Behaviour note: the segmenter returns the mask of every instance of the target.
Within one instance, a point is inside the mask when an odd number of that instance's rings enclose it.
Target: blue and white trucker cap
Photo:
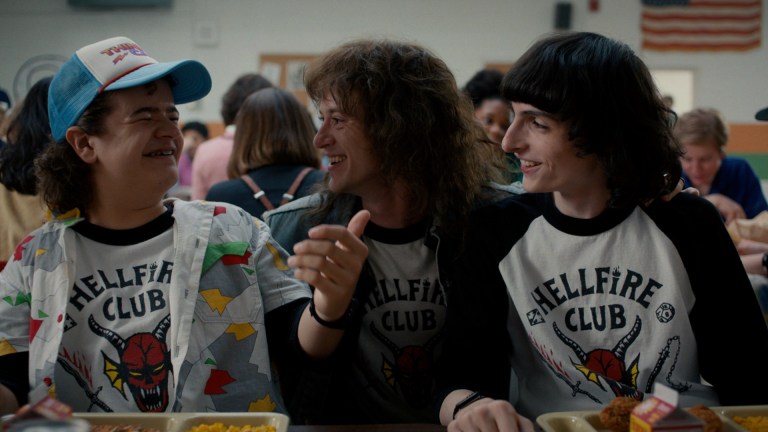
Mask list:
[[[184,60],[175,62],[161,63],[151,57],[138,44],[125,37],[114,37],[78,49],[67,62],[63,64],[51,82],[48,97],[49,120],[53,137],[57,141],[63,139],[68,128],[74,125],[85,110],[101,92],[123,89],[142,85],[166,76],[171,76],[173,97],[176,104],[181,104],[201,99],[208,94],[212,86],[210,74],[202,64],[194,60]]]

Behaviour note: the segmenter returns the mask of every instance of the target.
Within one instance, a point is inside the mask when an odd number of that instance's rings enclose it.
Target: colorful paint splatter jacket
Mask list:
[[[311,295],[309,288],[295,278],[285,263],[288,254],[272,239],[268,226],[237,207],[213,202],[169,200],[166,204],[173,209],[173,269],[168,297],[170,318],[164,333],[173,370],[167,411],[207,412],[212,411],[285,411],[271,372],[264,317],[266,313]],[[19,245],[0,278],[0,355],[29,351],[29,380],[31,390],[43,388],[55,396],[57,379],[54,372],[67,319],[66,308],[73,290],[76,260],[74,243],[78,235],[72,228],[80,219],[52,221],[32,233]]]

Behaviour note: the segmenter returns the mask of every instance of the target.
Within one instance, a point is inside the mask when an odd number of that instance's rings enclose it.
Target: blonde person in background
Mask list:
[[[750,277],[754,289],[759,294],[766,281],[763,257],[768,251],[768,244],[758,239],[739,234],[741,223],[760,224],[758,220],[746,222],[742,219],[753,219],[768,208],[760,180],[745,159],[726,155],[725,149],[729,136],[727,125],[721,113],[713,108],[697,108],[681,115],[675,125],[673,131],[681,145],[683,152],[681,159],[686,185],[697,188],[702,196],[714,204],[729,227],[745,268]],[[768,299],[762,299],[763,309],[768,311]]]
[[[259,218],[264,211],[273,209],[310,193],[314,185],[322,181],[324,174],[320,169],[320,158],[313,145],[315,130],[309,111],[289,92],[278,88],[265,88],[250,95],[241,106],[236,119],[235,141],[228,168],[229,180],[213,185],[206,195],[206,200],[228,202],[239,206]]]
[[[681,115],[674,127],[674,135],[681,145],[683,152],[681,159],[684,179],[686,187],[692,186],[698,189],[701,196],[713,203],[722,216],[726,225],[735,220],[745,218],[751,219],[768,208],[768,204],[763,194],[760,181],[752,168],[745,159],[726,155],[725,148],[728,142],[728,129],[722,116],[717,110],[710,108],[698,108]]]
[[[761,238],[735,238],[742,262],[747,272],[750,276],[751,281],[767,322],[768,322],[768,242],[765,241],[768,237],[768,229],[763,222],[762,216],[746,223],[754,230],[755,237]],[[764,108],[755,113],[755,119],[761,121],[768,121],[768,108]]]

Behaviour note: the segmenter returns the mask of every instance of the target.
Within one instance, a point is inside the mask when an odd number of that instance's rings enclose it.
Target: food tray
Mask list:
[[[569,412],[557,412],[540,415],[536,420],[537,423],[544,432],[612,432],[602,424],[599,415],[599,411],[573,411]],[[768,416],[768,405],[760,406],[711,407],[712,410],[720,416],[724,423],[722,432],[743,432],[747,431],[732,420],[733,416]]]
[[[93,425],[139,425],[157,429],[161,432],[185,432],[195,426],[202,424],[210,424],[219,422],[225,425],[243,426],[250,425],[254,426],[265,425],[273,425],[277,432],[287,432],[289,419],[286,415],[277,413],[148,413],[144,414],[136,413],[75,413],[75,417],[85,419]]]
[[[744,417],[753,416],[761,416],[768,417],[768,405],[759,405],[755,406],[741,406],[719,407],[711,408],[716,412],[730,419],[736,416]],[[745,430],[737,425],[738,430]]]

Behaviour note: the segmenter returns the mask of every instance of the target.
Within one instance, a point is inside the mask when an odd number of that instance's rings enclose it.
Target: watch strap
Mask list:
[[[480,399],[488,397],[479,392],[475,391],[457,403],[454,408],[453,413],[453,419],[455,419],[459,411],[474,402]]]
[[[309,309],[310,315],[321,325],[328,328],[341,330],[345,329],[351,319],[355,309],[356,299],[352,299],[349,306],[343,315],[338,320],[329,321],[322,318],[317,314],[314,301],[314,297],[310,298]]]

